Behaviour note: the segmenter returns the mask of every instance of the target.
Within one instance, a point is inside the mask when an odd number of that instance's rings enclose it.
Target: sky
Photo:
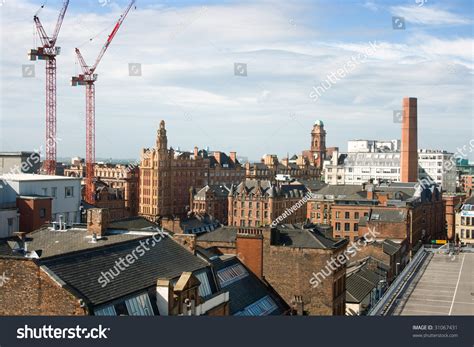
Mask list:
[[[142,147],[153,147],[160,120],[166,120],[169,146],[189,151],[195,146],[228,152],[233,151],[252,160],[258,160],[265,154],[276,154],[280,157],[300,153],[310,147],[310,133],[315,120],[323,120],[327,134],[327,146],[337,146],[343,151],[347,150],[347,141],[353,139],[400,139],[402,126],[394,120],[394,113],[401,108],[403,97],[418,97],[418,147],[457,152],[457,148],[470,147],[469,159],[474,160],[474,148],[468,143],[474,138],[473,95],[473,26],[474,0],[435,0],[373,1],[359,0],[279,1],[152,1],[138,0],[128,15],[96,70],[96,158],[138,158]],[[62,0],[0,0],[0,151],[41,150],[45,141],[45,61],[30,62],[26,53],[32,48],[40,45],[35,33],[33,15],[37,13],[47,33],[52,35]],[[57,60],[57,119],[58,157],[85,156],[85,87],[71,87],[70,78],[81,70],[73,50],[78,46],[88,64],[92,65],[113,26],[129,2],[125,0],[71,0],[57,42],[62,51]],[[22,77],[22,65],[34,65],[35,77]],[[141,76],[129,76],[129,63],[141,65]],[[246,64],[246,76],[236,75],[235,64]],[[316,96],[314,89],[324,85]]]

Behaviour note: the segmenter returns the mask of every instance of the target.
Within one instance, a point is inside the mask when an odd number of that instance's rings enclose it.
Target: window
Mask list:
[[[354,226],[354,231],[357,232],[358,230],[358,223],[355,223]]]
[[[51,190],[51,194],[53,198],[57,198],[57,187],[52,187]]]
[[[336,222],[335,226],[337,231],[340,231],[341,229],[341,223],[340,222]]]
[[[345,219],[350,219],[350,212],[345,212]]]
[[[336,218],[340,218],[340,213],[338,210],[336,213]]]
[[[274,311],[277,307],[277,306],[270,296],[267,295],[259,300],[248,306],[244,310],[240,311],[235,314],[237,316],[262,316],[267,315]]]
[[[349,230],[350,232],[350,223],[345,223],[344,226],[344,231],[348,232]]]
[[[202,272],[195,273],[195,275],[201,283],[198,289],[199,294],[201,297],[205,297],[211,295],[212,293],[207,275],[206,271],[200,271]]]
[[[41,208],[39,211],[39,217],[41,218],[45,218],[46,216],[46,210],[45,208]]]
[[[65,187],[65,197],[68,198],[73,197],[74,195],[74,187]]]
[[[126,300],[125,302],[129,315],[134,316],[150,316],[154,315],[150,300],[148,295],[149,294],[145,293]]]
[[[41,188],[42,192],[43,197],[44,196],[47,196],[47,188]]]
[[[108,305],[110,306],[107,306],[97,309],[94,310],[94,314],[97,316],[116,316],[117,314],[114,306],[112,305]]]
[[[13,226],[13,218],[8,218],[8,225],[9,227]]]
[[[357,219],[359,219],[359,212],[355,212],[354,214],[354,218]]]
[[[245,277],[249,274],[241,264],[236,264],[234,265],[233,265],[218,271],[217,274],[218,279],[221,286],[223,288],[234,282],[239,280]]]

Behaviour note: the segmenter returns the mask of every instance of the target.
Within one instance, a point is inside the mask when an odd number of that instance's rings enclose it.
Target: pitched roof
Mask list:
[[[268,314],[273,315],[283,314],[288,308],[282,299],[251,272],[246,270],[242,263],[239,261],[237,257],[233,256],[234,257],[221,257],[212,259],[212,263],[218,275],[219,284],[222,286],[223,283],[219,276],[220,273],[225,273],[227,268],[240,267],[243,271],[243,275],[223,287],[223,290],[229,292],[230,300],[230,314],[233,315],[244,310],[244,309],[269,295],[271,299],[276,305],[275,309]]]
[[[397,243],[389,239],[385,239],[382,244],[383,250],[386,253],[390,255],[393,255],[398,252],[401,247],[401,243]]]
[[[369,221],[382,222],[390,222],[394,223],[398,222],[398,223],[406,221],[407,215],[407,211],[404,209],[397,209],[377,208],[373,208],[369,216]]]
[[[276,229],[279,231],[279,236],[273,241],[276,245],[299,248],[328,249],[336,249],[346,244],[348,240],[342,239],[334,239],[329,237],[326,233],[315,228],[304,228],[302,224],[284,224],[278,225]]]
[[[357,267],[354,271],[347,274],[346,281],[346,302],[353,303],[359,303],[375,288],[376,288],[381,280],[386,280],[387,270],[388,272],[388,266],[375,258],[370,257],[364,261],[364,263],[360,265],[356,265]],[[375,263],[376,267],[369,267],[370,263]]]
[[[236,240],[237,229],[232,227],[224,226],[222,226],[211,232],[203,234],[198,236],[197,240],[199,241],[216,242],[235,242]]]
[[[254,194],[260,194],[263,196],[273,197],[277,196],[282,197],[303,197],[309,190],[302,184],[298,182],[275,185],[269,180],[247,179],[235,187],[231,187],[231,192],[228,194],[233,194],[235,197],[239,194],[245,194],[249,195]]]
[[[107,234],[96,242],[92,242],[92,238],[87,235],[87,230],[83,228],[75,228],[64,231],[55,231],[45,227],[27,234],[25,241],[27,244],[27,250],[31,252],[35,251],[43,258],[51,257],[62,254],[74,252],[123,242],[147,237],[150,233],[130,233],[126,232],[113,234]],[[16,238],[9,241],[10,248],[21,241]]]
[[[210,192],[214,194],[217,197],[227,197],[229,193],[230,189],[231,188],[224,185],[206,185],[206,186],[200,189],[195,195],[195,197],[199,197],[204,198],[206,197],[206,193]]]
[[[150,221],[145,218],[141,217],[131,217],[127,218],[114,221],[109,223],[109,228],[116,229],[136,230],[141,229],[154,228],[158,226],[157,224]]]
[[[334,198],[342,198],[350,196],[363,191],[362,185],[327,185],[318,190],[313,192],[316,197],[321,196],[328,196]]]
[[[94,305],[102,304],[150,287],[155,286],[158,278],[172,279],[178,277],[184,272],[192,272],[207,267],[208,263],[191,253],[168,237],[164,237],[152,247],[152,239],[148,244],[149,250],[144,252],[142,256],[135,250],[140,246],[140,242],[136,240],[117,245],[88,250],[78,253],[46,259],[40,262],[63,281],[80,293]],[[112,280],[104,286],[99,280],[108,270],[116,274],[118,268],[116,262],[130,254],[137,255],[135,261],[123,270]]]

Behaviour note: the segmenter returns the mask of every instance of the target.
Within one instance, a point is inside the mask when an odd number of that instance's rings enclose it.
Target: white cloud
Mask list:
[[[396,16],[404,17],[407,22],[430,25],[467,25],[472,24],[472,20],[465,17],[431,5],[422,7],[413,5],[414,6],[394,6],[390,8],[391,13]]]
[[[309,131],[315,119],[324,119],[328,133],[328,144],[344,148],[346,140],[355,137],[399,138],[399,127],[391,123],[393,109],[399,109],[402,96],[415,96],[419,98],[421,122],[429,121],[420,133],[422,147],[439,146],[452,150],[469,132],[468,127],[453,131],[451,119],[471,120],[472,81],[466,75],[472,74],[472,38],[442,38],[426,34],[408,36],[406,42],[377,38],[379,47],[369,60],[331,88],[316,104],[308,96],[311,88],[329,73],[341,67],[352,56],[364,51],[369,43],[359,39],[350,41],[342,34],[337,40],[322,40],[316,28],[305,24],[300,13],[308,12],[307,5],[274,2],[181,7],[148,7],[132,10],[98,68],[99,79],[96,85],[97,157],[137,157],[141,147],[152,145],[159,120],[166,119],[171,144],[185,149],[208,145],[213,149],[232,150],[251,158],[259,158],[264,152],[281,154],[298,153],[309,146]],[[1,106],[2,126],[1,145],[3,150],[25,150],[37,147],[44,141],[44,62],[36,62],[37,78],[28,80],[20,77],[21,64],[27,63],[26,53],[32,44],[32,15],[38,7],[20,0],[3,8],[0,41],[2,46],[1,63],[2,102]],[[74,48],[79,44],[87,62],[92,64],[106,37],[122,9],[111,5],[111,11],[103,14],[68,12],[58,41],[63,53],[58,59],[58,134],[63,139],[58,155],[84,155],[84,91],[82,87],[70,88],[69,80],[76,70]],[[58,9],[45,9],[40,16],[48,32],[54,27]],[[128,77],[128,62],[142,63],[142,77]],[[248,63],[248,77],[234,76],[234,62]],[[447,138],[432,136],[440,127],[446,129]],[[453,73],[446,67],[454,63],[459,69]],[[297,114],[295,121],[289,114]],[[88,38],[97,36],[91,43]]]

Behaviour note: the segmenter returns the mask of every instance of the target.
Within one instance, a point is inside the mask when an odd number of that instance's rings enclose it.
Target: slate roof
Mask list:
[[[200,189],[195,195],[195,197],[199,197],[204,198],[206,197],[206,193],[210,191],[211,192],[217,197],[227,197],[229,193],[230,189],[231,188],[224,185],[206,185],[206,186]]]
[[[200,235],[197,238],[198,241],[217,242],[235,242],[236,240],[237,229],[232,227],[222,226],[217,229],[211,232]]]
[[[370,221],[381,222],[402,222],[406,221],[407,215],[407,214],[406,210],[402,209],[395,209],[377,208],[373,208],[371,211],[370,216],[369,214]]]
[[[152,247],[150,242],[149,250],[145,252],[142,256],[138,256],[134,263],[130,265],[104,287],[98,281],[102,274],[114,268],[117,260],[131,254],[140,244],[138,240],[128,242],[120,244],[47,259],[42,261],[41,265],[45,266],[68,285],[78,292],[94,305],[99,305],[156,285],[157,278],[175,279],[185,272],[192,272],[205,268],[210,264],[194,255],[168,237],[164,237]]]
[[[91,242],[91,238],[87,236],[87,229],[68,229],[65,231],[56,231],[50,230],[47,226],[26,235],[27,251],[35,251],[41,255],[41,259],[67,253],[104,246],[147,237],[147,233],[139,233],[135,234],[126,233],[108,234],[99,239],[95,243]],[[18,237],[9,241],[10,249],[19,241]]]
[[[322,196],[331,196],[334,198],[342,198],[346,197],[351,196],[359,192],[363,192],[363,189],[361,185],[327,185],[318,190],[313,192],[317,196],[315,197]]]
[[[400,250],[401,246],[401,244],[395,242],[389,239],[387,239],[382,242],[383,251],[386,253],[390,255],[394,255],[395,254]]]
[[[314,192],[315,192],[327,186],[327,184],[321,181],[315,180],[309,180],[297,179],[296,183],[297,182],[298,182],[304,185],[309,191]]]
[[[282,315],[288,308],[282,299],[253,274],[251,271],[247,271],[248,275],[222,288],[223,291],[228,291],[230,299],[230,314],[232,315],[244,309],[248,306],[268,295],[270,296],[277,305],[277,309],[271,312],[270,315]],[[212,263],[216,272],[240,263],[242,265],[236,256],[231,257],[222,257],[213,259]]]
[[[380,280],[386,280],[386,272],[388,267],[381,262],[373,258],[369,257],[369,261],[374,261],[377,263],[378,267],[374,269],[369,269],[367,262],[355,271],[347,275],[346,280],[346,302],[351,303],[359,303],[375,288],[376,288]]]
[[[465,200],[464,204],[467,205],[474,205],[474,195],[472,195],[472,196]]]
[[[236,187],[232,186],[229,195],[231,194],[235,196],[242,194],[250,195],[259,193],[263,196],[273,197],[277,196],[282,197],[303,197],[308,191],[304,185],[299,183],[275,185],[270,181],[268,180],[246,179],[238,185]]]
[[[301,248],[326,249],[336,249],[346,244],[348,240],[342,239],[334,239],[329,237],[323,232],[315,228],[308,229],[303,227],[301,224],[284,224],[276,226],[279,233],[279,237],[273,241],[275,245],[290,247]]]
[[[150,221],[145,218],[141,217],[129,217],[131,218],[127,218],[115,221],[109,223],[109,228],[116,229],[136,230],[149,228],[153,228],[158,226],[157,224]]]

